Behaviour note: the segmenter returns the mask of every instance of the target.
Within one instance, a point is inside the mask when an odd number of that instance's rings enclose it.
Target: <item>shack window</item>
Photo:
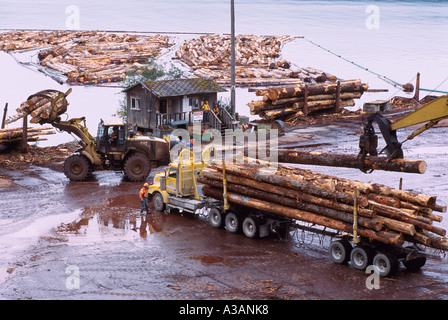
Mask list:
[[[131,97],[131,110],[140,110],[140,100],[139,98]]]
[[[189,105],[191,106],[192,110],[193,110],[199,109],[199,99],[197,98],[190,98],[189,101]]]

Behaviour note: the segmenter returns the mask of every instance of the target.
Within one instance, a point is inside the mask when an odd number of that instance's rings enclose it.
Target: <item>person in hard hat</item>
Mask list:
[[[208,116],[209,116],[208,114],[210,110],[210,106],[208,105],[208,101],[205,101],[205,102],[202,107],[203,112],[204,116],[204,121],[207,122],[208,122]]]
[[[210,110],[210,108],[208,104],[208,100],[207,102],[206,100],[202,107],[203,110],[208,110],[206,111]]]
[[[213,111],[218,118],[220,114],[220,110],[216,102],[214,105]]]
[[[143,210],[145,209],[147,214],[149,213],[148,196],[149,183],[145,183],[143,187],[140,189],[139,196],[141,204],[141,210],[140,214],[143,214]]]

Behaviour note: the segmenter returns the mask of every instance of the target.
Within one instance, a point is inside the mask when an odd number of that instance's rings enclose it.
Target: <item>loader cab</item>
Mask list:
[[[104,154],[108,153],[119,152],[124,152],[126,148],[126,132],[124,123],[120,121],[101,121],[98,126],[97,143],[99,152]]]

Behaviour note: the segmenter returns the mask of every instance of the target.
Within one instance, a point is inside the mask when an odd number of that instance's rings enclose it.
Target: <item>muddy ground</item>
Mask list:
[[[140,216],[138,194],[141,184],[124,181],[122,175],[112,172],[97,172],[89,182],[69,182],[60,170],[61,163],[58,159],[51,167],[34,165],[19,169],[0,168],[0,297],[7,300],[26,299],[52,299],[197,300],[222,299],[265,300],[378,299],[440,300],[448,298],[448,267],[446,259],[430,259],[419,272],[409,272],[402,268],[394,277],[380,278],[379,289],[368,289],[366,285],[369,275],[348,265],[338,265],[331,262],[326,253],[330,238],[297,232],[288,241],[274,236],[262,239],[249,239],[242,235],[231,234],[222,229],[213,229],[204,218],[187,214],[167,214],[152,210],[148,216]],[[404,145],[405,157],[427,160],[428,170],[424,175],[404,174],[375,171],[368,176],[355,169],[312,167],[308,169],[358,180],[383,183],[397,188],[400,176],[404,179],[403,188],[437,196],[440,204],[448,205],[448,149],[446,145],[447,127],[433,129]],[[359,126],[347,126],[341,122],[325,126],[313,126],[289,130],[287,138],[297,136],[296,145],[308,145],[307,149],[357,154]],[[404,130],[399,140],[411,132]],[[447,228],[446,218],[441,226]]]

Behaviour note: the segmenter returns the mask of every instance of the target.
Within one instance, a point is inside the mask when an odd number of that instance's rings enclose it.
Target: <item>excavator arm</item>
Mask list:
[[[379,113],[372,113],[367,119],[363,119],[364,127],[364,133],[361,135],[359,143],[360,150],[358,158],[362,165],[367,155],[376,156],[378,155],[377,149],[378,139],[373,126],[374,121],[377,124],[386,143],[386,145],[380,153],[385,152],[389,160],[403,158],[403,152],[401,147],[404,142],[411,139],[437,124],[440,121],[448,118],[448,95],[444,95],[428,103],[404,117],[394,122],[392,122]],[[410,135],[403,142],[399,142],[396,135],[396,130],[418,124],[425,123],[424,125],[416,130]],[[360,169],[364,172],[367,170]]]

